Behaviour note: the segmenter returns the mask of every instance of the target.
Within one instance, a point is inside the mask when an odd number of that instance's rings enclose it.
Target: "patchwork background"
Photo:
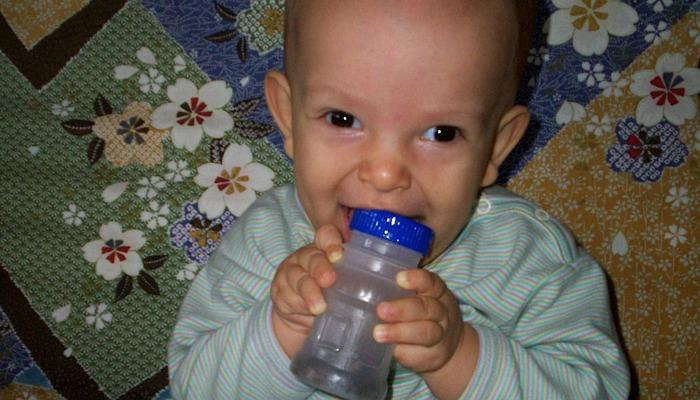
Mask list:
[[[180,302],[194,276],[238,216],[229,208],[216,220],[206,220],[197,203],[207,188],[195,182],[198,166],[219,162],[232,142],[250,150],[237,152],[240,172],[258,162],[271,171],[276,185],[293,180],[289,160],[281,153],[281,141],[262,100],[262,80],[267,69],[281,67],[282,0],[123,1],[26,1],[0,1],[0,136],[0,227],[0,398],[75,399],[168,399],[165,346]],[[548,0],[541,3],[536,34],[519,100],[530,107],[534,118],[526,137],[503,167],[500,182],[537,203],[568,226],[607,271],[619,327],[635,373],[634,399],[700,399],[699,344],[700,220],[700,121],[696,113],[700,83],[700,3],[686,0]],[[184,131],[175,124],[167,126],[167,104],[176,102],[167,88],[188,88],[233,122],[233,129],[221,123],[204,132],[190,152],[179,143]],[[105,269],[119,260],[133,269]],[[233,177],[236,182],[252,191],[252,183]],[[89,243],[99,244],[100,254],[91,254]],[[236,196],[237,207],[244,208],[248,199]]]

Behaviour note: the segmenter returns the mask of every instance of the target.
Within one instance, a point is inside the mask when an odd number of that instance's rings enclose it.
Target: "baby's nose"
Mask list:
[[[401,157],[395,156],[385,156],[387,155],[364,160],[358,170],[358,174],[360,181],[371,186],[376,190],[382,192],[388,192],[396,190],[405,190],[411,187],[411,176],[410,171],[405,161]]]

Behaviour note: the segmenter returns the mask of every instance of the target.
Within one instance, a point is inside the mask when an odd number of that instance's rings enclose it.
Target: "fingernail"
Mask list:
[[[314,315],[318,315],[322,314],[325,310],[326,306],[325,302],[319,302],[311,305],[310,310]]]
[[[333,250],[335,251],[330,252],[329,257],[329,261],[332,263],[336,263],[341,260],[343,255],[342,251],[338,250]]]
[[[388,333],[388,328],[384,325],[376,325],[373,331],[373,336],[376,341],[380,343],[384,343],[387,339]]]
[[[397,282],[400,286],[405,288],[408,284],[408,275],[406,271],[402,271],[398,273],[397,272],[396,278]]]

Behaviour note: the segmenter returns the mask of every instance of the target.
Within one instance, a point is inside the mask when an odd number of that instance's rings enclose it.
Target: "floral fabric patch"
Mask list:
[[[700,213],[700,120],[697,116],[698,104],[698,70],[695,65],[700,56],[700,44],[697,40],[700,23],[700,14],[690,13],[660,37],[666,38],[649,47],[626,68],[609,75],[591,62],[590,68],[585,67],[579,88],[605,87],[589,104],[565,102],[556,113],[562,129],[509,184],[510,188],[537,202],[569,227],[587,250],[600,262],[610,277],[621,326],[621,335],[638,376],[640,399],[698,397],[700,390],[697,381],[696,324],[688,315],[697,315],[700,268]],[[680,1],[648,0],[635,8],[642,11],[647,7],[660,14],[666,9],[680,6]],[[604,58],[615,57],[614,48],[603,52]]]
[[[621,97],[625,87],[629,87],[632,77],[621,74],[641,53],[651,46],[657,46],[673,40],[670,28],[695,4],[696,0],[647,0],[634,2],[615,0],[554,0],[540,3],[540,11],[528,63],[518,96],[519,102],[527,104],[532,116],[532,122],[524,138],[510,155],[500,170],[499,182],[504,183],[518,174],[538,151],[560,132],[562,125],[572,119],[563,117],[562,113],[571,115],[572,104],[584,108],[602,92],[605,96]],[[645,119],[637,114],[637,120],[641,122]]]
[[[38,3],[31,1],[19,0],[0,2],[0,11],[17,36],[22,42],[27,49],[31,49],[46,36],[50,34],[62,24],[66,20],[82,9],[88,2],[88,0],[51,0]]]
[[[25,297],[36,324],[44,327],[54,341],[35,341],[31,351],[53,360],[46,373],[49,379],[60,379],[63,370],[75,375],[76,387],[63,386],[67,398],[139,397],[150,391],[154,398],[167,385],[166,346],[180,303],[191,282],[234,222],[259,195],[275,185],[291,182],[293,177],[289,161],[265,138],[276,130],[261,111],[262,90],[251,96],[242,84],[209,78],[138,2],[129,2],[41,93],[35,90],[6,59],[0,58],[0,86],[10,115],[0,118],[0,130],[8,133],[8,150],[0,160],[3,203],[14,204],[12,213],[0,213],[1,226],[17,226],[0,251],[0,262],[9,272],[9,284]],[[7,370],[10,383],[17,376],[22,349],[8,342],[13,355],[10,361],[0,357],[0,374]],[[275,45],[249,37],[247,64],[260,62],[258,52],[275,53]],[[251,13],[267,14],[272,28],[276,22],[263,1],[248,12],[239,13],[241,24],[250,24]]]
[[[201,212],[195,201],[184,205],[181,219],[174,222],[169,229],[170,243],[173,247],[184,250],[184,253],[188,260],[199,265],[205,265],[210,255],[216,248],[222,235],[230,228],[236,218],[230,211],[223,210],[221,214],[215,218],[211,219],[207,218],[205,213]]]
[[[687,160],[688,148],[680,141],[678,129],[668,123],[657,124],[650,128],[640,127],[634,119],[628,119],[620,122],[616,130],[618,143],[608,151],[606,158],[612,169],[618,172],[627,172],[632,174],[637,181],[644,182],[655,182],[660,179],[664,168],[669,167],[677,167]]]

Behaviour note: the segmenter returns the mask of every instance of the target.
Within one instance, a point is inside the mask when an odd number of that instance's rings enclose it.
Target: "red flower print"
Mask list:
[[[207,109],[207,103],[203,102],[197,97],[193,97],[187,102],[183,102],[180,106],[180,111],[176,113],[177,121],[180,125],[194,126],[195,124],[200,125],[204,122],[205,118],[212,117],[213,112]]]
[[[667,102],[671,105],[675,105],[679,103],[678,97],[682,97],[685,96],[685,87],[679,87],[684,81],[683,77],[672,72],[664,72],[663,74],[655,76],[650,82],[653,87],[657,88],[650,91],[650,96],[655,100],[658,106],[664,106]]]

